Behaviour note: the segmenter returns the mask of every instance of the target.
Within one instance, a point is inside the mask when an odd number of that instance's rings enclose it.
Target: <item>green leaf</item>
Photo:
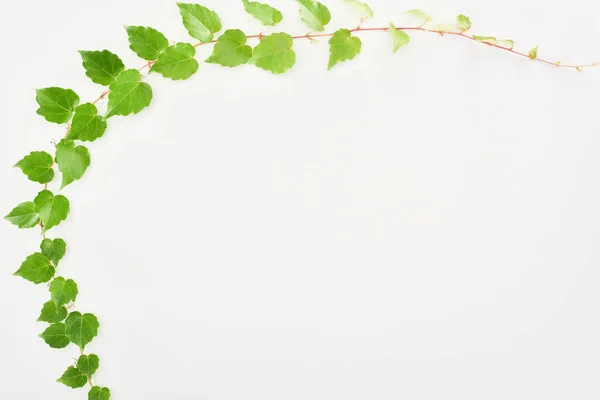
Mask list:
[[[360,52],[362,43],[358,37],[353,37],[348,29],[338,29],[328,41],[330,45],[330,54],[328,68],[329,70],[338,63],[341,62],[353,59]]]
[[[422,19],[426,22],[428,22],[432,20],[432,19],[428,14],[423,11],[419,9],[413,9],[406,12],[405,13],[405,14],[411,15],[420,19]]]
[[[95,386],[93,387],[92,387],[88,395],[88,400],[109,400],[110,398],[110,391],[108,388]]]
[[[40,191],[34,200],[37,212],[44,226],[43,231],[45,232],[58,224],[67,218],[70,210],[70,205],[68,199],[61,195],[54,196],[52,192],[48,190]]]
[[[106,118],[116,115],[121,115],[125,116],[132,113],[136,114],[149,105],[152,98],[152,89],[147,83],[141,82],[142,77],[139,71],[134,69],[130,69],[123,72],[110,87],[108,109]]]
[[[36,210],[35,204],[32,202],[23,202],[16,207],[7,215],[4,218],[21,229],[34,227],[39,224],[40,220],[39,215]]]
[[[95,336],[97,336],[99,325],[97,318],[93,314],[87,313],[82,315],[80,312],[73,312],[66,318],[66,333],[71,342],[76,344],[83,350],[87,344],[91,342]]]
[[[168,47],[169,43],[167,38],[160,32],[153,28],[138,26],[125,26],[128,36],[130,44],[130,49],[134,51],[140,58],[148,60],[155,60],[162,51]]]
[[[248,45],[246,45],[247,39],[245,34],[241,30],[235,29],[227,30],[219,37],[217,42],[210,57],[205,60],[205,62],[210,63],[219,64],[226,67],[233,67],[245,64],[249,61],[252,56],[252,48]]]
[[[528,53],[528,57],[532,60],[538,59],[537,58],[538,52],[539,46],[540,45],[536,46]]]
[[[253,55],[249,62],[265,70],[270,71],[275,74],[279,74],[285,72],[294,65],[296,58],[294,50],[292,49],[293,43],[292,37],[286,33],[274,33],[264,37],[254,49]]]
[[[478,41],[481,42],[489,44],[511,48],[514,46],[514,41],[513,41],[509,39],[499,40],[494,37],[488,36],[481,36],[473,35],[473,38]]]
[[[297,0],[300,6],[300,14],[302,21],[306,23],[313,31],[324,31],[325,27],[331,20],[331,15],[326,6],[319,2],[314,0]]]
[[[58,167],[62,174],[62,180],[61,189],[76,180],[80,179],[84,174],[90,164],[90,155],[88,149],[83,146],[75,146],[73,141],[61,140],[56,147],[56,160]]]
[[[66,280],[62,277],[57,277],[50,283],[49,290],[51,294],[51,298],[54,302],[57,308],[58,307],[65,305],[72,301],[75,302],[78,292],[78,288],[76,283],[71,279]]]
[[[40,253],[34,253],[26,258],[26,260],[22,263],[20,267],[14,274],[36,284],[47,282],[54,276],[55,268],[50,264],[50,260]]]
[[[49,326],[46,330],[39,335],[50,347],[58,349],[63,348],[69,345],[70,341],[66,334],[66,325],[63,323],[54,323]]]
[[[209,42],[213,40],[213,34],[221,30],[221,22],[219,16],[213,11],[205,7],[198,4],[177,3],[183,22],[184,27],[186,28],[190,36],[199,40],[202,42]]]
[[[52,240],[46,237],[41,243],[40,247],[43,255],[53,262],[55,268],[66,253],[66,244],[64,240],[59,238]]]
[[[21,169],[23,173],[27,176],[29,180],[40,183],[45,183],[50,182],[54,178],[53,161],[52,156],[46,152],[42,151],[35,151],[26,156],[14,166]]]
[[[73,388],[80,388],[86,385],[88,381],[88,377],[76,368],[71,365],[57,381],[57,382],[62,383],[67,386]]]
[[[47,121],[60,124],[65,123],[69,121],[75,109],[79,103],[79,97],[73,90],[56,87],[48,87],[50,88],[38,89],[36,91],[36,100],[39,106],[38,110],[35,112],[39,115],[44,117]]]
[[[193,75],[198,69],[198,63],[194,56],[196,52],[195,48],[191,44],[185,43],[178,43],[169,47],[162,53],[158,56],[158,60],[151,67],[150,72],[158,72],[166,78],[170,78],[174,80],[182,80],[187,79]]]
[[[401,30],[397,30],[391,21],[389,24],[389,31],[394,43],[393,50],[395,54],[399,48],[409,43],[410,42],[410,38],[408,34]]]
[[[264,25],[269,26],[273,26],[280,22],[283,17],[280,11],[266,4],[261,3],[247,0],[242,0],[245,10],[251,15],[256,18]]]
[[[109,86],[125,68],[123,63],[119,57],[113,53],[107,50],[101,51],[79,51],[82,58],[82,64],[86,71],[86,75],[95,83],[105,86]]]
[[[69,140],[93,141],[103,136],[106,130],[107,126],[106,120],[101,116],[98,115],[96,106],[90,103],[86,103],[77,107],[66,139]]]
[[[95,372],[96,372],[99,367],[99,357],[93,353],[89,355],[81,355],[77,362],[77,369],[78,369],[90,379]]]
[[[461,14],[459,15],[458,15],[456,20],[458,29],[462,32],[464,32],[468,31],[471,27],[471,23],[470,18],[462,14]]]
[[[63,320],[67,317],[67,311],[66,307],[62,306],[57,308],[55,302],[51,300],[43,304],[43,306],[40,315],[37,321],[44,322],[53,323],[57,323]]]
[[[498,45],[506,47],[512,49],[514,46],[514,41],[509,39],[505,39],[503,40],[498,40],[497,43]]]
[[[356,0],[344,0],[345,2],[350,4],[351,5],[361,14],[361,18],[363,21],[369,19],[369,18],[373,19],[374,14],[372,10],[369,5],[360,1]]]

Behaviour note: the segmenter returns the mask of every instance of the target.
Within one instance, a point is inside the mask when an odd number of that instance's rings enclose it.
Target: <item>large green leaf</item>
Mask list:
[[[66,325],[63,323],[54,323],[49,326],[46,330],[39,335],[50,347],[58,349],[63,348],[69,345],[70,341],[66,334]]]
[[[76,344],[83,350],[87,344],[91,342],[95,336],[97,336],[99,325],[97,318],[93,314],[87,313],[82,315],[80,312],[73,312],[66,318],[66,333],[70,340],[72,342]]]
[[[43,305],[42,309],[38,318],[38,321],[43,322],[53,323],[57,323],[63,320],[67,317],[67,309],[63,306],[57,307],[54,301],[50,300]]]
[[[46,152],[42,151],[35,151],[26,156],[18,162],[15,166],[21,169],[23,173],[27,176],[29,180],[40,183],[45,183],[50,182],[54,178],[53,161],[52,156]]]
[[[141,81],[142,77],[139,71],[134,69],[123,71],[114,83],[110,85],[108,109],[106,118],[116,115],[128,115],[132,113],[136,114],[149,105],[152,98],[152,88],[146,83]]]
[[[141,58],[148,60],[155,60],[162,51],[168,47],[169,43],[167,38],[160,32],[153,28],[138,26],[126,26],[125,28],[127,32],[130,44],[130,48]]]
[[[77,369],[78,369],[90,379],[95,372],[96,372],[99,367],[99,357],[93,353],[89,355],[81,355],[77,362]]]
[[[123,63],[117,55],[107,50],[101,51],[79,51],[82,58],[82,64],[86,71],[86,75],[95,83],[105,86],[109,86],[125,68]]]
[[[59,224],[61,222],[67,218],[70,210],[70,205],[68,199],[62,195],[55,196],[50,190],[44,190],[39,192],[34,201],[36,207],[36,211],[39,215],[44,227],[44,232]]]
[[[40,218],[35,205],[33,202],[23,202],[13,209],[9,214],[4,217],[8,221],[22,229],[34,227],[40,223]]]
[[[159,55],[157,62],[152,65],[150,72],[158,72],[166,78],[170,78],[174,80],[185,80],[192,76],[198,69],[198,62],[194,57],[196,52],[195,48],[190,44],[186,43],[178,43],[167,48],[164,52]]]
[[[331,15],[326,6],[319,2],[314,0],[297,0],[300,6],[300,15],[302,20],[314,31],[323,31],[331,19]]]
[[[50,260],[41,253],[34,253],[26,258],[26,260],[22,263],[20,267],[14,274],[36,284],[47,282],[54,276],[55,268],[50,264]]]
[[[249,62],[259,67],[275,74],[279,74],[285,72],[294,65],[296,58],[294,50],[292,49],[293,43],[292,37],[286,33],[274,33],[261,39],[260,43],[254,48],[254,53]]]
[[[274,8],[269,5],[254,1],[242,0],[245,10],[251,15],[256,18],[264,25],[269,26],[273,26],[280,22],[283,17],[280,11]]]
[[[99,116],[95,105],[90,103],[86,103],[77,107],[66,139],[70,140],[93,141],[103,136],[106,130],[107,126],[106,120],[101,116]]]
[[[43,255],[53,262],[55,268],[66,253],[66,243],[63,239],[57,238],[53,240],[48,238],[46,238],[41,242],[40,247]]]
[[[79,97],[73,90],[56,87],[47,87],[49,88],[37,89],[36,92],[36,100],[39,106],[38,110],[35,112],[39,115],[44,117],[47,121],[60,124],[68,122],[71,118],[75,109],[79,103]]]
[[[63,140],[56,146],[56,160],[58,167],[62,174],[62,180],[61,189],[76,180],[80,179],[84,174],[90,164],[90,155],[88,149],[83,146],[75,146],[73,141]]]
[[[78,292],[78,288],[76,283],[71,279],[66,280],[62,277],[57,277],[49,284],[49,290],[51,294],[51,298],[54,302],[57,308],[61,306],[65,305],[72,301],[75,302]]]
[[[108,388],[95,386],[94,387],[93,386],[88,394],[88,400],[109,400],[110,398],[110,391]]]
[[[80,388],[86,385],[88,381],[88,377],[75,367],[70,366],[64,373],[57,381],[69,387],[74,388]]]
[[[241,30],[235,29],[227,30],[219,37],[217,42],[210,57],[206,59],[206,63],[212,63],[219,64],[226,67],[233,67],[247,63],[252,56],[252,48],[246,44],[247,39],[245,34]]]
[[[183,24],[191,36],[203,42],[208,42],[212,41],[214,36],[213,34],[221,30],[221,22],[219,16],[213,11],[205,7],[198,4],[177,3],[182,18]]]
[[[361,42],[359,38],[352,35],[348,29],[340,29],[329,39],[330,49],[330,54],[328,68],[329,70],[338,63],[341,62],[353,59],[361,51]]]

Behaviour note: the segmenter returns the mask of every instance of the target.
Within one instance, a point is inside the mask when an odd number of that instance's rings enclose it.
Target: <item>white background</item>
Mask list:
[[[100,335],[88,348],[101,356],[101,368],[93,381],[111,388],[114,400],[195,399],[219,400],[444,399],[582,399],[600,398],[600,246],[600,124],[599,109],[600,69],[581,73],[549,67],[455,37],[415,32],[409,46],[392,55],[390,38],[382,33],[362,33],[363,53],[326,73],[327,43],[295,42],[298,62],[288,75],[274,76],[252,66],[228,69],[202,63],[196,76],[183,83],[150,75],[155,97],[150,108],[135,116],[111,118],[105,138],[89,145],[93,162],[85,177],[62,191],[72,202],[71,216],[51,233],[67,240],[69,248],[58,274],[75,279],[81,291],[74,309],[97,314],[101,322]],[[11,166],[30,150],[53,150],[50,141],[61,138],[65,127],[47,123],[35,113],[34,87],[58,86],[76,89],[83,101],[94,100],[103,89],[86,79],[77,50],[111,49],[132,68],[144,64],[129,49],[123,25],[152,25],[174,41],[188,40],[173,0],[50,1],[6,2],[1,7],[2,144],[0,148],[1,215],[20,202],[32,199],[40,188]],[[600,59],[600,2],[525,0],[370,1],[377,17],[367,27],[403,22],[402,11],[417,7],[427,10],[441,22],[451,22],[459,12],[471,16],[474,33],[513,38],[522,52],[540,43],[540,56],[565,62],[591,62]],[[45,285],[35,286],[12,275],[26,256],[38,250],[39,230],[19,231],[5,222],[0,224],[0,398],[14,400],[86,398],[86,389],[72,390],[54,382],[78,353],[76,349],[52,350],[37,336],[46,325],[35,321],[48,295]],[[249,34],[282,30],[297,34],[306,33],[293,1],[270,1],[284,12],[284,23],[270,30],[246,15],[238,1],[209,0],[202,3],[218,11],[226,28],[242,28]],[[334,18],[328,29],[357,26],[356,14],[341,1],[328,0]],[[212,49],[204,45],[197,58],[205,59]]]

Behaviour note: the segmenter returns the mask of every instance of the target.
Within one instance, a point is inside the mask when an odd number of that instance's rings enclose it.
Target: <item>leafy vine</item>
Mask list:
[[[555,62],[538,57],[538,46],[526,53],[515,50],[513,40],[466,34],[471,28],[471,20],[461,13],[453,24],[433,24],[431,18],[420,9],[406,12],[420,23],[414,26],[398,27],[391,23],[383,27],[362,27],[363,22],[373,18],[373,12],[367,4],[354,0],[344,0],[356,8],[362,18],[356,28],[324,32],[331,19],[329,8],[315,0],[297,0],[301,18],[311,30],[307,33],[294,36],[284,32],[247,35],[239,29],[227,29],[217,39],[214,35],[222,30],[221,20],[215,12],[199,4],[177,3],[184,27],[197,43],[170,43],[162,33],[150,27],[126,26],[131,50],[147,62],[138,69],[126,69],[120,58],[110,51],[79,51],[86,74],[94,83],[107,87],[94,101],[81,104],[79,97],[73,90],[56,87],[36,89],[37,113],[49,122],[66,125],[65,137],[56,145],[54,156],[44,151],[33,151],[15,164],[32,181],[44,186],[33,200],[20,203],[4,218],[21,229],[40,227],[42,238],[39,251],[28,256],[15,274],[35,284],[48,283],[49,300],[42,305],[38,321],[50,324],[39,336],[52,348],[61,349],[72,343],[78,346],[80,351],[76,362],[65,370],[58,382],[74,389],[89,385],[88,400],[108,400],[111,394],[108,388],[95,385],[92,379],[100,364],[98,355],[85,353],[86,346],[97,336],[100,325],[95,315],[71,310],[78,295],[78,286],[72,279],[56,276],[58,265],[68,249],[62,238],[47,238],[48,231],[66,219],[70,211],[70,201],[63,195],[52,192],[48,187],[55,177],[55,166],[62,176],[59,190],[82,178],[91,162],[90,152],[79,142],[93,142],[104,135],[109,117],[136,114],[151,104],[153,88],[144,81],[141,72],[145,69],[174,80],[188,79],[198,71],[199,63],[195,58],[196,48],[203,45],[214,44],[213,52],[204,62],[229,67],[251,64],[275,74],[284,73],[295,64],[294,40],[315,41],[328,36],[329,52],[328,69],[356,57],[361,52],[362,42],[355,34],[369,32],[388,32],[393,42],[392,51],[396,52],[411,41],[407,32],[415,31],[457,36],[545,64],[580,71],[584,68],[595,67],[598,63],[578,65]],[[241,0],[245,11],[267,26],[274,26],[283,19],[282,13],[269,5],[247,0]],[[99,114],[97,104],[108,96],[105,115]],[[247,39],[259,39],[254,47],[247,44]]]

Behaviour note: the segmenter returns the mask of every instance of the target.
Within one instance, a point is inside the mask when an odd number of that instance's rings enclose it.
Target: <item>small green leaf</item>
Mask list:
[[[306,23],[313,31],[324,31],[325,27],[331,20],[331,15],[326,6],[319,2],[314,0],[297,0],[300,6],[300,14],[302,21]]]
[[[20,267],[14,274],[36,284],[47,282],[54,276],[55,268],[50,264],[50,260],[40,253],[34,253],[26,258],[26,260],[22,263]]]
[[[39,335],[51,348],[61,349],[69,345],[70,341],[66,334],[66,325],[63,323],[54,323],[49,326],[46,330]]]
[[[478,41],[488,43],[494,43],[498,40],[494,37],[488,36],[481,36],[473,35],[473,38]]]
[[[174,80],[182,80],[187,79],[193,75],[198,69],[198,63],[194,56],[196,52],[195,48],[191,44],[185,43],[178,43],[169,47],[162,53],[158,56],[158,60],[151,67],[150,72],[158,72],[166,78],[170,78]]]
[[[213,11],[205,7],[198,4],[176,3],[178,5],[184,26],[192,37],[201,41],[202,42],[209,42],[213,40],[213,34],[221,30],[221,22],[219,16]]]
[[[88,400],[109,400],[110,398],[110,391],[108,388],[95,386],[93,387],[92,387],[88,395]]]
[[[99,357],[93,353],[89,355],[81,355],[77,362],[77,369],[87,376],[89,380],[96,371],[99,367]]]
[[[399,48],[409,43],[410,42],[410,38],[408,34],[401,30],[397,30],[391,21],[389,24],[389,31],[394,43],[393,50],[395,54]]]
[[[328,41],[330,45],[330,52],[328,70],[337,64],[337,63],[353,59],[360,52],[362,43],[358,37],[354,37],[348,29],[338,29]]]
[[[76,368],[71,365],[57,381],[57,382],[62,383],[67,386],[73,388],[80,388],[86,385],[88,381],[88,377]]]
[[[428,14],[423,11],[419,9],[413,9],[406,12],[404,13],[421,19],[422,19],[426,22],[428,22],[432,20],[432,19]]]
[[[368,19],[373,18],[374,14],[372,10],[369,5],[360,1],[356,0],[343,0],[347,3],[348,3],[354,7],[360,14],[363,21]]]
[[[51,300],[43,304],[43,306],[40,315],[37,321],[44,322],[53,323],[57,323],[63,320],[67,317],[67,311],[66,307],[62,306],[57,308],[55,302]]]
[[[56,160],[58,167],[62,174],[62,180],[61,189],[76,180],[80,179],[84,174],[90,164],[90,155],[88,149],[83,146],[75,146],[73,141],[62,140],[56,147]]]
[[[245,64],[249,61],[252,56],[252,48],[248,45],[246,45],[247,39],[245,34],[241,30],[235,29],[227,30],[219,37],[217,42],[210,57],[205,60],[205,62],[210,63],[219,64],[226,67],[233,67]]]
[[[538,59],[537,58],[538,52],[539,46],[540,45],[536,46],[528,53],[528,57],[532,60]]]
[[[62,277],[57,277],[50,283],[49,290],[51,294],[51,298],[54,302],[57,308],[58,307],[65,305],[72,301],[75,302],[78,292],[78,288],[76,283],[71,279],[66,280]]]
[[[514,41],[509,39],[505,39],[501,40],[498,40],[497,43],[498,45],[512,49],[514,46]]]
[[[68,199],[61,195],[54,196],[52,192],[48,190],[40,191],[34,200],[36,211],[39,215],[44,226],[43,230],[44,232],[59,224],[61,222],[67,218],[70,210],[70,205]]]
[[[106,130],[107,126],[106,120],[101,116],[98,115],[96,106],[90,103],[86,103],[77,107],[66,139],[70,140],[93,141],[103,136]]]
[[[53,240],[46,237],[41,243],[40,247],[43,255],[53,262],[55,268],[66,253],[66,244],[64,240],[59,238]]]
[[[60,124],[68,122],[71,118],[75,109],[79,103],[79,97],[73,90],[56,87],[48,87],[50,88],[38,89],[36,91],[36,100],[39,106],[38,110],[35,112],[39,115],[44,117],[47,121]]]
[[[40,220],[39,215],[36,210],[35,204],[32,202],[23,202],[16,207],[7,215],[4,218],[21,229],[34,227],[39,224]]]
[[[153,28],[138,26],[125,26],[128,36],[130,44],[130,49],[134,51],[140,58],[148,60],[155,60],[162,51],[168,47],[169,43],[167,38],[160,32]]]
[[[286,71],[294,65],[296,58],[294,50],[292,49],[293,43],[292,37],[286,33],[274,33],[261,39],[258,45],[255,46],[252,58],[248,61],[258,67],[276,74],[282,73]]]
[[[66,333],[71,342],[76,344],[83,350],[87,344],[91,342],[93,338],[97,336],[99,325],[97,318],[93,314],[87,313],[82,315],[80,312],[72,312],[67,318],[65,322],[66,324]]]
[[[123,72],[110,87],[108,108],[106,118],[116,115],[121,115],[125,116],[132,113],[136,114],[149,105],[152,98],[152,88],[146,83],[141,81],[142,77],[139,71],[134,69],[130,69]]]
[[[118,56],[107,50],[101,51],[79,51],[82,58],[82,64],[86,71],[86,75],[95,83],[105,86],[109,86],[124,69],[124,64]]]
[[[437,24],[428,28],[429,30],[438,32],[443,33],[461,33],[460,29],[456,25],[452,24]]]
[[[50,182],[54,178],[53,161],[52,156],[46,152],[42,151],[35,151],[26,156],[14,166],[21,169],[23,173],[27,176],[29,180],[40,183],[45,183]]]
[[[269,26],[273,26],[280,22],[283,17],[280,11],[266,4],[261,3],[247,0],[242,0],[245,10],[251,15],[256,18],[264,25]]]
[[[481,36],[473,35],[473,38],[478,41],[481,42],[489,44],[511,48],[514,46],[514,41],[513,41],[509,39],[499,40],[494,37],[488,36]]]
[[[462,14],[461,14],[459,15],[458,15],[456,20],[458,29],[462,32],[464,32],[468,31],[471,27],[471,23],[470,18]]]

